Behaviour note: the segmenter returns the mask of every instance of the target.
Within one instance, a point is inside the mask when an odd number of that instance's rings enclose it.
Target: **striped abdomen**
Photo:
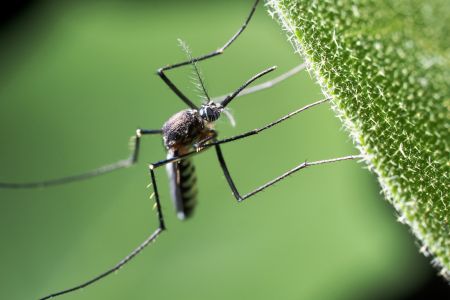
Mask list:
[[[192,214],[197,202],[197,187],[196,182],[197,180],[195,170],[192,159],[188,158],[175,163],[168,164],[167,169],[169,177],[171,195],[174,203],[178,218],[183,220],[190,217]],[[168,158],[174,157],[174,153],[169,152]]]

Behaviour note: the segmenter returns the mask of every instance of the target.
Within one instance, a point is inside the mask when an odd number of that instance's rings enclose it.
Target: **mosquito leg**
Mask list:
[[[197,150],[195,149],[191,151],[181,155],[167,159],[162,160],[151,164],[150,167],[151,168],[155,169],[165,165],[171,163],[177,162],[189,157],[196,155],[206,150],[210,147],[211,143],[206,143],[208,144],[202,145],[204,146]]]
[[[317,105],[327,102],[331,100],[330,98],[326,98],[315,102],[305,106],[295,111],[290,113],[275,121],[270,123],[263,127],[246,132],[245,133],[228,138],[220,140],[213,140],[206,143],[203,143],[201,149],[194,149],[194,150],[179,156],[168,159],[162,160],[152,164],[156,168],[163,165],[181,160],[197,154],[208,149],[213,146],[230,142],[251,136],[259,133],[280,123],[299,113],[304,111]]]
[[[210,140],[215,140],[218,134],[216,130],[210,130],[209,134],[210,135],[205,138],[199,141],[193,145],[194,149],[198,152],[202,150],[207,142],[212,141]]]
[[[135,139],[134,144],[132,150],[132,155],[129,159],[131,165],[132,164],[137,163],[139,154],[141,137],[144,135],[161,134],[162,134],[162,130],[155,130],[141,129],[137,129],[134,138]]]
[[[224,159],[219,143],[218,145],[215,145],[216,153],[221,167],[224,173],[226,179],[231,189],[234,196],[238,202],[242,201],[244,200],[239,193],[232,179],[227,166]]]
[[[240,35],[245,29],[250,21],[259,2],[259,0],[256,0],[252,7],[252,8],[244,23],[234,35],[220,48],[207,54],[194,58],[193,59],[170,65],[168,65],[157,70],[157,73],[161,78],[174,93],[188,106],[193,109],[197,109],[197,106],[182,93],[175,85],[165,74],[164,72],[168,70],[173,69],[210,58],[222,54],[226,48],[228,48]]]
[[[268,124],[262,127],[228,138],[212,142],[206,145],[205,144],[205,148],[210,147],[214,145],[222,144],[230,142],[251,136],[257,134],[278,124],[286,120],[299,113],[318,105],[327,102],[331,100],[331,98],[326,98],[312,103],[303,107],[284,116],[275,121]]]
[[[283,81],[303,70],[306,68],[306,63],[303,63],[295,67],[275,78],[254,86],[246,88],[235,97],[239,97],[253,93],[266,89],[270,88]],[[212,102],[217,102],[217,103],[222,101],[229,95],[224,95],[216,97],[210,100],[214,101]]]
[[[118,161],[114,163],[100,167],[96,169],[83,173],[75,175],[44,181],[37,182],[19,183],[0,183],[0,188],[12,188],[16,189],[27,188],[31,188],[46,187],[56,185],[64,184],[72,182],[86,179],[108,173],[118,169],[126,168],[131,166],[137,162],[139,154],[141,137],[144,135],[162,134],[162,130],[156,130],[138,129],[133,137],[134,141],[132,151],[130,157],[126,159]]]
[[[242,196],[241,196],[236,187],[232,179],[226,164],[219,144],[215,145],[215,147],[217,156],[221,167],[234,196],[239,203],[246,199],[251,197],[267,188],[284,179],[290,175],[302,169],[312,166],[324,164],[332,163],[340,161],[356,159],[364,157],[361,155],[352,155],[336,158],[324,160],[309,162],[306,161],[292,169],[286,172],[272,180],[264,184],[252,191]]]
[[[71,288],[48,295],[39,300],[44,300],[48,299],[65,294],[70,293],[75,291],[86,287],[104,278],[113,273],[121,268],[135,257],[146,247],[152,242],[166,229],[164,220],[160,201],[156,183],[155,175],[152,167],[150,165],[150,172],[151,182],[153,187],[158,220],[159,224],[158,228],[149,236],[136,248],[128,255],[113,267],[97,276],[81,284]]]
[[[286,120],[291,117],[299,113],[315,106],[326,102],[331,100],[330,97],[322,100],[312,103],[286,115],[279,119],[265,126],[258,129],[252,130],[245,133],[228,138],[216,141],[215,140],[204,143],[198,152],[195,148],[194,150],[179,156],[159,161],[152,164],[155,168],[159,167],[163,165],[181,160],[197,154],[208,149],[213,146],[230,142],[251,136],[259,133]]]
[[[159,196],[156,183],[156,177],[155,177],[153,165],[149,165],[150,174],[153,187],[154,191],[155,201],[159,223],[159,228],[160,230],[164,230],[166,229],[162,211],[162,208],[160,203]]]
[[[244,138],[257,134],[284,121],[297,114],[315,106],[326,102],[331,100],[330,98],[326,98],[315,102],[305,106],[295,111],[290,113],[275,121],[270,123],[263,127],[246,132],[245,133],[228,138],[220,140],[214,140],[202,144],[202,147],[195,149],[194,150],[179,156],[168,159],[162,160],[155,163],[152,165],[156,168],[163,165],[181,160],[197,154],[203,151],[208,149],[213,146],[223,144]]]
[[[245,88],[256,80],[275,70],[277,66],[273,66],[255,75],[247,81],[232,93],[225,97],[225,99],[220,102],[219,103],[219,107],[220,106],[224,108],[244,90]]]

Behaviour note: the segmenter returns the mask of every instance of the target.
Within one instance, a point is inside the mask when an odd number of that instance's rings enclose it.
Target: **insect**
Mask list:
[[[159,222],[158,227],[142,244],[114,267],[94,278],[78,286],[46,296],[42,300],[74,291],[87,286],[107,276],[120,268],[128,262],[159,236],[166,228],[159,198],[155,175],[155,170],[166,165],[170,177],[171,191],[177,214],[180,219],[185,219],[192,216],[197,198],[195,187],[195,172],[191,157],[212,147],[215,149],[220,164],[233,193],[238,201],[243,201],[297,171],[309,166],[356,158],[352,156],[322,161],[304,163],[251,192],[242,196],[238,191],[227,168],[221,149],[221,145],[227,143],[254,135],[266,130],[305,110],[329,101],[328,99],[318,101],[291,113],[259,129],[250,131],[237,136],[222,140],[218,139],[218,135],[213,126],[215,122],[225,113],[227,108],[234,99],[247,93],[255,92],[275,84],[276,80],[269,81],[257,86],[250,87],[250,84],[274,70],[274,68],[269,68],[257,74],[227,96],[210,99],[196,66],[197,62],[222,54],[240,35],[244,30],[252,17],[258,3],[256,1],[243,25],[224,46],[213,52],[200,57],[191,58],[184,62],[159,69],[157,73],[173,92],[187,105],[188,109],[177,113],[166,122],[162,129],[150,130],[140,129],[135,133],[134,147],[130,158],[100,168],[84,174],[41,182],[20,184],[6,183],[0,184],[4,188],[29,188],[55,185],[88,178],[130,166],[136,163],[139,157],[141,140],[144,136],[155,135],[162,136],[168,154],[166,159],[154,163],[149,166],[150,181],[153,188],[156,210]],[[191,64],[197,72],[200,84],[206,98],[204,104],[198,107],[167,77],[166,71]],[[278,80],[286,78],[290,74],[283,74]]]

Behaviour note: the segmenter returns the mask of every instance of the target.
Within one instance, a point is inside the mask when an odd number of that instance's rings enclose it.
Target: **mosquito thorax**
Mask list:
[[[192,145],[204,136],[209,130],[207,122],[200,116],[199,111],[192,109],[186,109],[175,114],[164,124],[162,129],[163,133],[163,140],[166,148],[180,148]]]
[[[217,120],[220,116],[222,110],[221,106],[211,101],[207,103],[202,105],[198,111],[200,116],[206,121],[209,122],[213,122]]]

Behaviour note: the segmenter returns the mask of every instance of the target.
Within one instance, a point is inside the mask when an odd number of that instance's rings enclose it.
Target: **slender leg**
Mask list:
[[[231,93],[223,100],[219,103],[219,106],[223,107],[223,108],[227,106],[232,100],[236,98],[238,94],[239,94],[249,85],[259,78],[275,70],[277,66],[273,66],[255,75],[247,81],[232,93]]]
[[[306,63],[302,63],[279,76],[275,78],[254,86],[246,88],[235,97],[239,97],[253,93],[270,88],[283,81],[303,70],[306,68]],[[214,102],[218,102],[216,103],[223,101],[228,95],[229,94],[226,95],[219,96],[212,99],[210,99]]]
[[[205,147],[209,147],[215,145],[222,144],[237,140],[251,136],[257,134],[278,124],[284,121],[297,114],[320,104],[327,102],[331,100],[331,98],[327,98],[315,102],[305,106],[280,118],[279,119],[264,126],[232,137],[224,139],[209,143],[209,144],[205,145]]]
[[[159,224],[158,228],[143,242],[128,255],[113,267],[97,276],[81,284],[71,288],[48,295],[40,299],[41,300],[49,299],[54,297],[73,292],[88,286],[104,278],[118,270],[135,257],[147,246],[152,242],[166,229],[163,216],[161,205],[159,198],[154,171],[152,166],[150,166],[150,176],[154,191],[155,202]]]
[[[246,132],[242,134],[220,140],[215,141],[211,141],[202,145],[201,149],[196,149],[180,156],[168,159],[162,160],[153,164],[156,167],[181,160],[197,154],[208,149],[213,146],[227,143],[244,138],[257,134],[278,124],[301,112],[318,105],[327,102],[331,100],[330,98],[326,98],[315,102],[305,106],[278,119],[278,120],[274,121],[263,127]]]
[[[204,148],[205,144],[212,140],[215,140],[218,134],[217,131],[212,129],[212,130],[209,131],[209,135],[196,143],[193,146],[194,149],[198,152],[202,150]]]
[[[19,183],[0,183],[0,188],[12,188],[16,189],[27,188],[31,188],[46,187],[56,185],[64,184],[72,182],[86,179],[104,174],[120,169],[129,167],[136,163],[138,159],[140,147],[140,140],[143,135],[162,134],[162,130],[156,130],[138,129],[133,137],[134,139],[133,149],[129,158],[107,165],[98,168],[84,173],[50,180],[37,182]]]
[[[363,156],[359,155],[351,155],[343,157],[317,161],[311,162],[305,162],[286,172],[272,180],[250,192],[242,196],[241,196],[236,187],[232,179],[226,164],[221,150],[220,145],[216,144],[215,147],[217,156],[221,167],[234,196],[239,203],[246,199],[256,194],[280,181],[284,179],[290,175],[300,170],[311,166],[331,163],[346,160],[350,160],[360,158]]]
[[[186,104],[193,109],[197,109],[197,106],[182,93],[175,85],[165,74],[164,72],[168,70],[173,69],[210,58],[222,54],[226,48],[228,48],[237,38],[244,30],[247,26],[253,15],[259,1],[260,0],[256,0],[247,18],[244,23],[234,35],[220,48],[207,54],[185,61],[176,64],[168,65],[157,70],[157,73],[161,78],[176,95]]]

